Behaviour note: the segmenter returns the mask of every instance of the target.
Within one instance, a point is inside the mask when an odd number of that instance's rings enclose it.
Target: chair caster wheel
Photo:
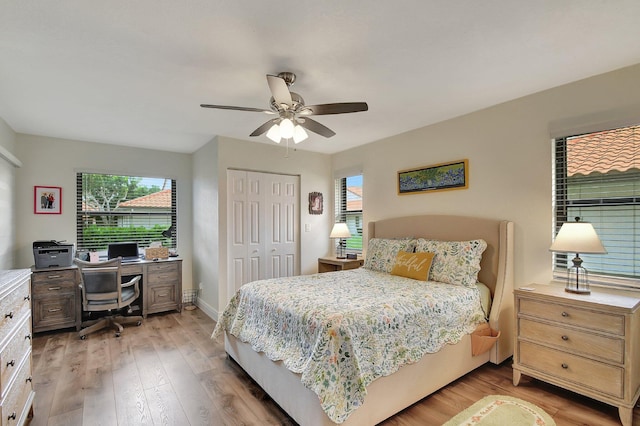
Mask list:
[[[86,335],[82,335],[84,336],[80,336],[81,341],[82,340],[85,340],[86,339]]]
[[[139,326],[142,324],[141,320],[140,322],[139,320],[136,325]]]
[[[115,337],[120,337],[120,333],[115,333]]]

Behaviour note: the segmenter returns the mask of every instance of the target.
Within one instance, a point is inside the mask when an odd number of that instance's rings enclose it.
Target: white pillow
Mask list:
[[[409,252],[414,252],[416,239],[407,238],[403,239],[389,239],[373,238],[369,240],[365,259],[364,268],[372,270],[390,273],[395,262],[398,252],[402,251]]]
[[[431,252],[435,253],[430,274],[430,280],[453,284],[458,284],[470,287],[475,286],[480,268],[480,263],[483,253],[488,244],[482,239],[466,241],[447,241],[429,240],[420,238],[416,241],[416,252]]]

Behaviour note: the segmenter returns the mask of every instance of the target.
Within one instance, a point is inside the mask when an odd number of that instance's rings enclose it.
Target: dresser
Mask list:
[[[33,402],[35,394],[33,389],[31,355],[32,345],[30,281],[31,271],[27,269],[7,270],[0,271],[0,417],[2,426],[17,425],[24,425],[27,419],[33,417]]]
[[[640,292],[593,289],[590,295],[573,294],[564,291],[564,286],[552,285],[529,285],[530,290],[518,289],[514,291],[517,329],[517,337],[513,360],[513,384],[517,387],[523,374],[545,381],[617,407],[621,422],[624,426],[632,426],[633,409],[640,393]]]

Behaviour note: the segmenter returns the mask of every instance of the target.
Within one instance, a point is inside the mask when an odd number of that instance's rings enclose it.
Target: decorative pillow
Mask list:
[[[434,253],[425,252],[417,253],[409,253],[401,250],[396,257],[395,263],[391,271],[391,274],[410,278],[416,280],[427,281],[431,267]]]
[[[444,241],[421,239],[417,239],[416,252],[430,252],[435,253],[430,275],[430,280],[453,284],[459,284],[470,287],[475,286],[480,268],[480,263],[483,253],[488,244],[482,239],[466,241]]]
[[[365,260],[364,267],[376,271],[390,273],[396,259],[397,253],[401,251],[410,252],[414,252],[416,239],[387,239],[373,238],[369,240]]]

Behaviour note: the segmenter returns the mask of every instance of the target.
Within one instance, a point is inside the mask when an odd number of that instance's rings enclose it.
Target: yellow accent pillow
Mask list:
[[[435,253],[425,252],[412,253],[401,251],[399,251],[396,257],[395,263],[391,271],[391,274],[401,276],[418,280],[427,281]]]

